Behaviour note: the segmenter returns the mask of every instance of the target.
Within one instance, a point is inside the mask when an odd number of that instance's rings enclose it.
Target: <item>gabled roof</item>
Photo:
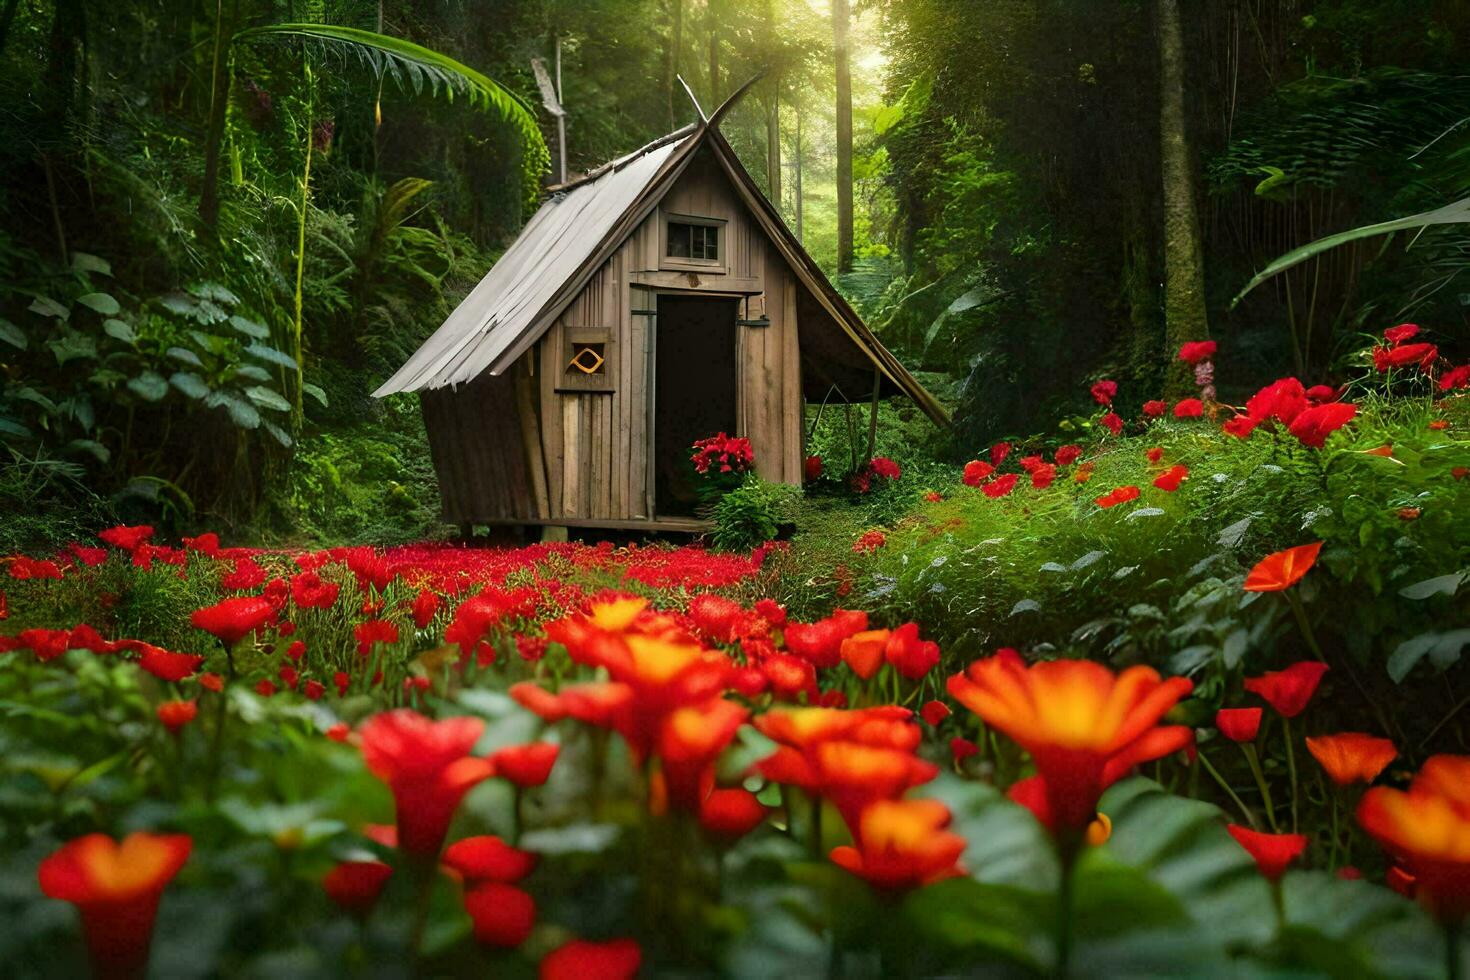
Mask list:
[[[483,279],[402,367],[372,394],[377,396],[466,384],[483,373],[500,374],[545,332],[591,277],[658,204],[700,147],[708,147],[753,215],[805,287],[882,375],[940,424],[949,424],[946,411],[877,339],[806,252],[719,132],[717,111],[714,119],[686,126],[556,189]]]

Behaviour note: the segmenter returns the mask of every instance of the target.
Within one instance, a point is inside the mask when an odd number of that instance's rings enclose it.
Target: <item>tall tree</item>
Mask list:
[[[676,78],[679,71],[679,57],[683,42],[683,0],[670,0],[671,29],[667,50],[665,87],[667,99],[668,126],[671,130],[676,126],[675,97]]]
[[[767,0],[765,8],[765,24],[766,48],[773,60],[769,69],[768,94],[766,101],[766,123],[768,198],[779,212],[781,208],[782,190],[780,128],[781,59],[774,0]]]
[[[833,25],[836,96],[836,140],[837,230],[838,272],[851,271],[853,254],[852,102],[849,58],[850,8],[849,0],[833,0]]]
[[[1184,365],[1172,356],[1184,342],[1208,338],[1208,328],[1204,288],[1203,257],[1184,104],[1185,55],[1178,0],[1158,0],[1158,36],[1160,71],[1160,124],[1165,270],[1165,340],[1172,367],[1168,386],[1175,392],[1189,390]]]
[[[711,112],[722,100],[723,87],[721,80],[720,57],[720,26],[721,4],[716,0],[707,0],[706,14],[708,34],[708,68]]]

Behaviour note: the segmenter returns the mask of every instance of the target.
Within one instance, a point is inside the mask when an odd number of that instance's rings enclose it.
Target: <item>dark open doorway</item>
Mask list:
[[[693,516],[697,505],[691,445],[697,440],[720,432],[735,433],[737,394],[736,341],[737,300],[733,298],[672,295],[659,296],[655,356],[655,511],[658,516]]]

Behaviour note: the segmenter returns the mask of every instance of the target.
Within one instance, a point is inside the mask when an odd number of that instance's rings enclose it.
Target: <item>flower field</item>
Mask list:
[[[166,542],[152,527],[111,527],[54,555],[12,555],[5,564],[0,703],[1,960],[18,976],[197,976],[476,975],[561,977],[891,975],[1461,976],[1468,953],[1459,933],[1470,909],[1470,761],[1461,658],[1467,537],[1463,377],[1393,331],[1372,361],[1416,388],[1351,402],[1341,390],[1278,380],[1235,412],[1217,402],[1208,349],[1186,348],[1201,394],[1122,418],[1111,381],[1092,387],[1100,416],[1073,441],[994,446],[941,485],[913,487],[893,460],[875,459],[858,472],[854,494],[907,494],[896,518],[847,538],[771,543],[740,554],[685,547],[548,544],[496,549],[433,544],[298,551],[230,547],[213,533]],[[1188,529],[1229,512],[1211,466],[1301,473],[1303,490],[1249,505],[1284,512],[1269,534],[1239,532],[1197,588]],[[1069,547],[1090,533],[1098,556],[1056,571],[1020,572],[1021,550]],[[1154,581],[1137,592],[1128,575],[1060,580],[1115,559]],[[1155,629],[1146,602],[1178,612],[1189,594],[1191,626]],[[1333,479],[1355,466],[1376,468],[1339,499]],[[1343,510],[1372,499],[1379,512],[1347,523]],[[703,447],[719,471],[731,465],[724,445]],[[1334,512],[1302,524],[1300,512],[1332,500]],[[968,579],[986,593],[951,604]],[[1399,638],[1416,616],[1434,628]]]

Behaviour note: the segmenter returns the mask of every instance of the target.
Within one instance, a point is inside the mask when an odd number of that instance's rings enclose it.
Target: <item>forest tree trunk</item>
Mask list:
[[[1174,356],[1183,343],[1209,337],[1204,289],[1203,257],[1184,104],[1185,55],[1178,0],[1158,0],[1158,36],[1160,67],[1160,126],[1164,232],[1165,286],[1164,299],[1166,355],[1171,363],[1165,386],[1171,395],[1186,395],[1194,389],[1186,367]]]
[[[217,222],[219,206],[218,185],[220,160],[227,115],[230,84],[230,61],[232,54],[230,48],[238,0],[232,0],[230,16],[227,23],[223,0],[216,0],[214,45],[213,54],[210,111],[206,139],[205,169],[198,211],[206,226],[214,228]]]
[[[708,68],[710,92],[710,112],[720,105],[722,98],[722,90],[720,66],[720,38],[719,34],[720,14],[719,3],[715,0],[708,0],[707,10],[708,28]]]
[[[768,197],[779,213],[782,208],[782,189],[780,125],[779,76],[772,80],[772,91],[767,102],[767,118],[766,123],[767,149]]]
[[[796,116],[793,177],[795,213],[795,231],[798,241],[804,243],[804,225],[803,221],[804,207],[803,178],[803,144],[801,104],[799,98],[795,104]]]
[[[851,271],[853,256],[852,108],[849,48],[850,9],[849,0],[833,0],[834,59],[836,90],[836,175],[838,211],[837,218],[838,273]]]
[[[679,65],[679,54],[682,46],[683,14],[683,0],[671,0],[671,32],[667,57],[665,87],[667,96],[668,124],[671,131],[675,128],[675,88]]]

